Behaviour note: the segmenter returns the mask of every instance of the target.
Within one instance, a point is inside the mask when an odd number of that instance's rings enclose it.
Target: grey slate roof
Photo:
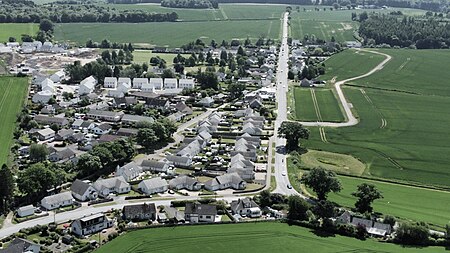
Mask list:
[[[205,204],[191,203],[186,203],[185,212],[185,214],[190,214],[209,215],[217,215],[217,207],[214,205]]]
[[[129,216],[133,217],[142,214],[150,213],[152,214],[156,214],[156,207],[154,203],[142,203],[144,204],[128,205],[124,206],[123,209],[123,213],[125,217]]]
[[[43,200],[45,199],[47,203],[51,205],[63,202],[69,200],[73,200],[73,198],[71,192],[63,192],[61,193],[45,197]]]
[[[79,195],[83,195],[87,190],[90,186],[89,184],[78,179],[76,179],[72,184],[70,189],[71,191],[72,192]]]

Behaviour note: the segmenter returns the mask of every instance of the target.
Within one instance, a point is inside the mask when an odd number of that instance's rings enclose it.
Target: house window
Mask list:
[[[206,216],[206,219],[211,219],[211,216]]]

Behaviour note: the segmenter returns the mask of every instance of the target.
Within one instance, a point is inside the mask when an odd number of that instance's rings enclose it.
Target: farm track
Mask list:
[[[383,129],[387,127],[387,121],[384,117],[384,116],[375,105],[367,94],[364,89],[361,88],[360,90],[362,94],[368,102],[374,109],[379,115],[381,119],[381,124],[380,129]]]

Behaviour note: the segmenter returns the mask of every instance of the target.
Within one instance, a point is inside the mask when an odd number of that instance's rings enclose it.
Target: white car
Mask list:
[[[286,171],[283,171],[282,174],[282,176],[286,176]]]
[[[284,86],[283,84],[283,88],[286,88],[285,84]]]
[[[292,187],[289,183],[287,186],[288,189],[292,189]]]

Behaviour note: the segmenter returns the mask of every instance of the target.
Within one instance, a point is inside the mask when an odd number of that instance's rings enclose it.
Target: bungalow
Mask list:
[[[63,141],[68,139],[75,133],[74,130],[70,129],[62,129],[58,131],[58,132],[55,136],[55,140],[59,141]]]
[[[49,79],[56,83],[60,82],[65,78],[65,74],[64,70],[60,70],[55,73],[51,75]]]
[[[143,170],[144,171],[161,172],[166,173],[169,168],[169,164],[165,162],[161,162],[152,160],[143,160],[141,164],[141,166]]]
[[[165,78],[164,81],[164,89],[177,89],[178,87],[178,80],[175,78]]]
[[[17,212],[17,216],[21,217],[25,217],[30,216],[34,214],[35,207],[32,205],[28,205],[26,206],[25,206],[18,208]]]
[[[97,199],[98,195],[97,191],[95,190],[93,186],[84,181],[82,181],[78,179],[76,179],[72,184],[70,189],[73,197],[78,200],[80,201],[84,201],[93,200]]]
[[[191,115],[193,112],[193,110],[183,102],[179,102],[175,105],[175,109],[179,112],[181,112],[187,115]]]
[[[126,96],[128,97],[115,97],[113,101],[113,103],[115,107],[126,108],[127,106],[131,106],[137,104],[138,102],[136,97]]]
[[[163,110],[167,110],[169,108],[170,104],[168,100],[167,99],[155,98],[148,98],[146,101],[146,106],[150,108]]]
[[[94,122],[92,121],[87,121],[80,119],[76,119],[72,124],[71,128],[73,129],[80,130],[90,130],[94,128],[95,126]]]
[[[177,113],[174,113],[168,116],[167,118],[172,121],[174,122],[178,122],[182,120],[183,120],[183,119],[186,115],[184,113],[180,112],[175,112]]]
[[[259,99],[255,99],[249,102],[249,104],[250,108],[254,109],[263,107],[263,105]]]
[[[156,207],[154,203],[142,203],[144,204],[128,205],[124,206],[122,212],[125,220],[155,220],[156,218]]]
[[[262,133],[262,129],[256,126],[252,123],[249,122],[243,125],[242,131],[251,135],[261,135]]]
[[[120,121],[124,113],[122,112],[117,112],[98,110],[91,110],[86,114],[88,118],[98,120],[104,120],[113,122],[117,122]]]
[[[202,98],[198,103],[200,105],[204,107],[211,107],[214,103],[214,99],[210,97],[204,97],[206,98]]]
[[[185,221],[185,214],[183,211],[179,211],[179,210],[173,207],[168,206],[164,206],[164,210],[165,214],[164,213],[160,213],[166,216],[166,221],[168,220],[169,222],[176,223],[184,223]],[[163,220],[164,218],[164,216],[162,217],[158,217],[159,220]]]
[[[236,172],[241,178],[245,180],[250,181],[255,179],[254,167],[255,167],[253,163],[245,158],[242,154],[239,153],[234,155],[231,159],[230,166],[226,172],[231,173]]]
[[[34,103],[47,104],[51,98],[53,98],[54,93],[52,91],[46,90],[45,90],[37,92],[34,96],[33,94],[32,101]]]
[[[215,218],[217,214],[217,207],[214,205],[206,204],[190,203],[186,203],[185,210],[185,220],[191,222],[191,223],[206,222],[215,222]]]
[[[196,191],[200,190],[202,186],[200,182],[194,178],[190,177],[186,175],[181,175],[169,181],[169,187],[170,189],[179,190],[184,189],[192,191]]]
[[[125,97],[125,93],[121,90],[117,89],[111,89],[109,90],[108,91],[108,96],[114,98],[121,98]]]
[[[192,163],[192,158],[190,157],[177,156],[169,155],[170,156],[166,156],[166,160],[171,164],[178,167],[190,167],[190,166]]]
[[[229,173],[222,175],[208,181],[204,183],[205,189],[206,189],[210,191],[223,190],[228,188],[232,188],[236,190],[241,190],[245,189],[246,185],[246,182],[236,173]]]
[[[139,130],[138,129],[130,128],[121,128],[115,133],[120,136],[130,137],[135,136],[137,135]]]
[[[104,82],[104,88],[110,88],[115,89],[117,86],[118,81],[116,77],[105,77]]]
[[[103,124],[97,125],[97,126],[93,128],[93,132],[98,135],[102,135],[106,134],[110,132],[112,128],[112,126],[107,123],[101,123]]]
[[[36,133],[39,140],[42,141],[48,140],[54,137],[55,137],[55,131],[50,128],[47,128],[40,130]]]
[[[105,179],[98,179],[98,180],[94,182],[93,186],[100,196],[105,197],[112,193],[114,193],[121,194],[130,192],[131,188],[131,187],[122,176],[118,176],[116,177]]]
[[[238,215],[254,218],[260,217],[262,214],[260,207],[250,198],[243,198],[231,202],[231,209],[233,214],[240,214]]]
[[[65,148],[67,149],[62,149],[64,150],[54,152],[49,155],[49,160],[52,162],[63,162],[71,160],[76,157],[76,153],[70,148]]]
[[[195,84],[194,79],[184,79],[184,78],[179,80],[178,88],[183,89],[193,89],[195,88]]]
[[[7,247],[0,250],[1,253],[39,253],[40,251],[40,245],[35,243],[28,240],[17,237],[9,243]]]
[[[146,122],[153,123],[154,121],[155,120],[151,117],[135,115],[128,114],[124,114],[122,118],[122,123],[127,124],[134,124],[138,122]]]
[[[163,79],[161,78],[150,78],[150,80],[149,81],[152,87],[157,90],[162,90],[163,88]]]
[[[121,167],[117,166],[116,172],[116,176],[123,176],[127,182],[129,182],[136,178],[143,172],[142,167],[138,166],[135,162],[129,162],[129,163],[124,165]]]
[[[104,229],[110,228],[114,225],[114,221],[109,219],[102,213],[97,213],[99,214],[93,214],[93,215],[74,220],[71,224],[71,232],[79,236],[85,236],[96,233]]]
[[[47,210],[51,210],[66,206],[73,205],[74,201],[71,192],[64,192],[50,196],[44,197],[41,201],[41,206],[45,208]]]
[[[93,83],[94,85],[95,86],[98,82],[92,75],[84,79],[80,82],[80,85],[83,85],[87,83]]]
[[[85,82],[84,84],[80,84],[78,91],[78,94],[81,96],[93,93],[95,89],[95,83],[93,82]]]
[[[133,81],[133,86],[131,86],[135,89],[142,89],[143,86],[147,86],[149,83],[149,82],[148,78],[134,78]]]
[[[168,189],[168,185],[167,181],[159,177],[155,178],[153,178],[145,180],[138,184],[138,189],[144,193],[148,195],[157,193],[161,193],[167,191]]]

